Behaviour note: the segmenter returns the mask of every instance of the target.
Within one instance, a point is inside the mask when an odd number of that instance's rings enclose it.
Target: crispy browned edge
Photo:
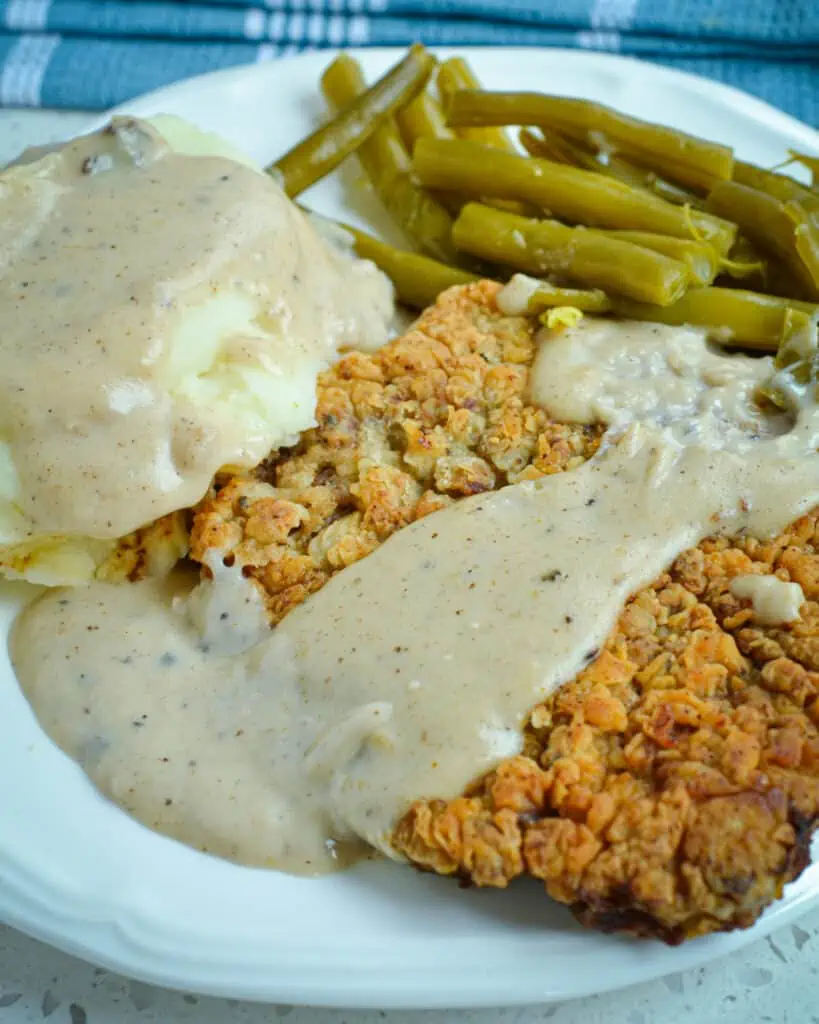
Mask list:
[[[550,896],[568,905],[583,923],[600,929],[661,938],[671,943],[708,932],[748,926],[807,865],[819,804],[819,527],[810,514],[769,542],[747,537],[711,540],[682,555],[665,575],[631,599],[603,650],[578,677],[530,713],[522,756],[506,760],[456,800],[420,799],[396,827],[394,846],[417,867],[499,888],[524,875],[542,879]],[[366,555],[402,526],[467,495],[573,468],[596,451],[601,430],[554,422],[526,402],[527,375],[535,354],[535,320],[501,315],[495,301],[497,286],[485,282],[447,292],[406,335],[374,354],[350,353],[319,381],[317,426],[294,449],[277,453],[252,476],[222,481],[193,521],[192,553],[199,561],[216,554],[241,569],[261,589],[274,624],[340,569]],[[753,624],[751,609],[730,594],[730,579],[747,572],[771,573],[800,583],[807,599],[798,624],[764,630]]]

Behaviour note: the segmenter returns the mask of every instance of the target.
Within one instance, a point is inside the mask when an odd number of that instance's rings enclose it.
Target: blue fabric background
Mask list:
[[[198,73],[312,48],[329,46],[404,45],[417,40],[430,44],[559,46],[619,52],[702,74],[745,89],[814,126],[819,126],[819,0],[347,0],[64,0],[0,0],[0,104],[103,109],[140,93]]]

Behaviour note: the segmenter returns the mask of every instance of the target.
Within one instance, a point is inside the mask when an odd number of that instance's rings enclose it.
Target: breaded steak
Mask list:
[[[273,624],[338,571],[374,550],[397,529],[466,495],[578,466],[596,450],[603,430],[551,422],[543,410],[525,404],[525,389],[535,352],[534,323],[530,318],[501,316],[494,303],[497,285],[484,282],[447,293],[408,333],[373,354],[350,353],[319,379],[316,419],[319,427],[305,433],[297,448],[277,453],[251,477],[235,477],[201,508],[194,522],[191,540],[192,556],[201,562],[213,550],[241,563],[246,574],[262,587]]]
[[[819,526],[815,513],[798,521],[773,541],[712,539],[683,554],[662,578],[630,599],[604,649],[582,673],[530,713],[523,754],[505,761],[454,801],[423,793],[396,827],[394,847],[418,867],[499,888],[522,875],[544,880],[548,894],[569,906],[584,924],[677,942],[709,932],[749,926],[805,867],[819,810]],[[372,551],[397,529],[460,498],[577,466],[596,451],[603,429],[556,423],[526,401],[527,377],[535,354],[534,319],[501,315],[495,303],[497,286],[484,282],[446,293],[406,335],[372,355],[351,353],[319,380],[317,426],[293,449],[277,453],[252,476],[226,480],[198,510],[192,530],[192,555],[204,564],[217,557],[238,565],[262,592],[273,624],[334,574]],[[731,595],[730,580],[747,573],[770,573],[800,584],[806,599],[799,622],[764,629],[754,624],[750,602]]]

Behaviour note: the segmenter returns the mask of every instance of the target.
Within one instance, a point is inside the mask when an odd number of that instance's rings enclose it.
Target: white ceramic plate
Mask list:
[[[495,1005],[556,1000],[610,990],[703,963],[744,945],[800,914],[819,896],[819,866],[811,867],[752,931],[695,941],[678,949],[585,932],[533,882],[507,891],[460,891],[454,883],[389,864],[366,864],[351,872],[313,881],[238,867],[195,852],[144,829],[99,796],[78,769],[43,735],[18,689],[4,651],[0,673],[0,919],[68,951],[151,982],[215,994],[282,1002],[387,1008]],[[479,75],[492,88],[538,89],[599,99],[639,116],[666,122],[734,145],[740,156],[770,165],[783,158],[789,146],[819,152],[819,134],[749,96],[707,81],[632,60],[577,52],[486,49],[469,54]],[[220,133],[265,163],[306,132],[321,107],[316,81],[329,55],[318,53],[201,77],[128,104],[133,113],[173,112]],[[367,223],[366,197],[351,211],[338,180],[318,186],[309,198],[318,210]],[[23,586],[0,585],[0,629],[6,630],[28,590]],[[368,74],[378,74],[397,56],[393,50],[371,50],[360,53]]]

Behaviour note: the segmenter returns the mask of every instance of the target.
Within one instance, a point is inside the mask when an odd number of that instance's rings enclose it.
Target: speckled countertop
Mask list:
[[[404,1012],[310,1010],[285,1006],[264,1006],[174,993],[122,978],[58,952],[0,925],[0,1024],[111,1024],[273,1024],[284,1019],[289,1024],[541,1024],[684,1024],[819,1024],[819,913],[818,909],[743,951],[696,971],[679,974],[617,993],[564,1004],[524,1009],[414,1013]],[[0,111],[0,165],[28,145],[45,143],[66,137],[83,127],[87,114],[40,111]]]
[[[127,1024],[275,1024],[286,1019],[286,1024],[542,1024],[760,1024],[819,1024],[819,910],[741,952],[697,971],[671,975],[660,981],[612,994],[557,1005],[506,1010],[405,1012],[313,1010],[280,1005],[267,1006],[174,993],[131,981],[85,964],[0,926],[0,1024]]]

